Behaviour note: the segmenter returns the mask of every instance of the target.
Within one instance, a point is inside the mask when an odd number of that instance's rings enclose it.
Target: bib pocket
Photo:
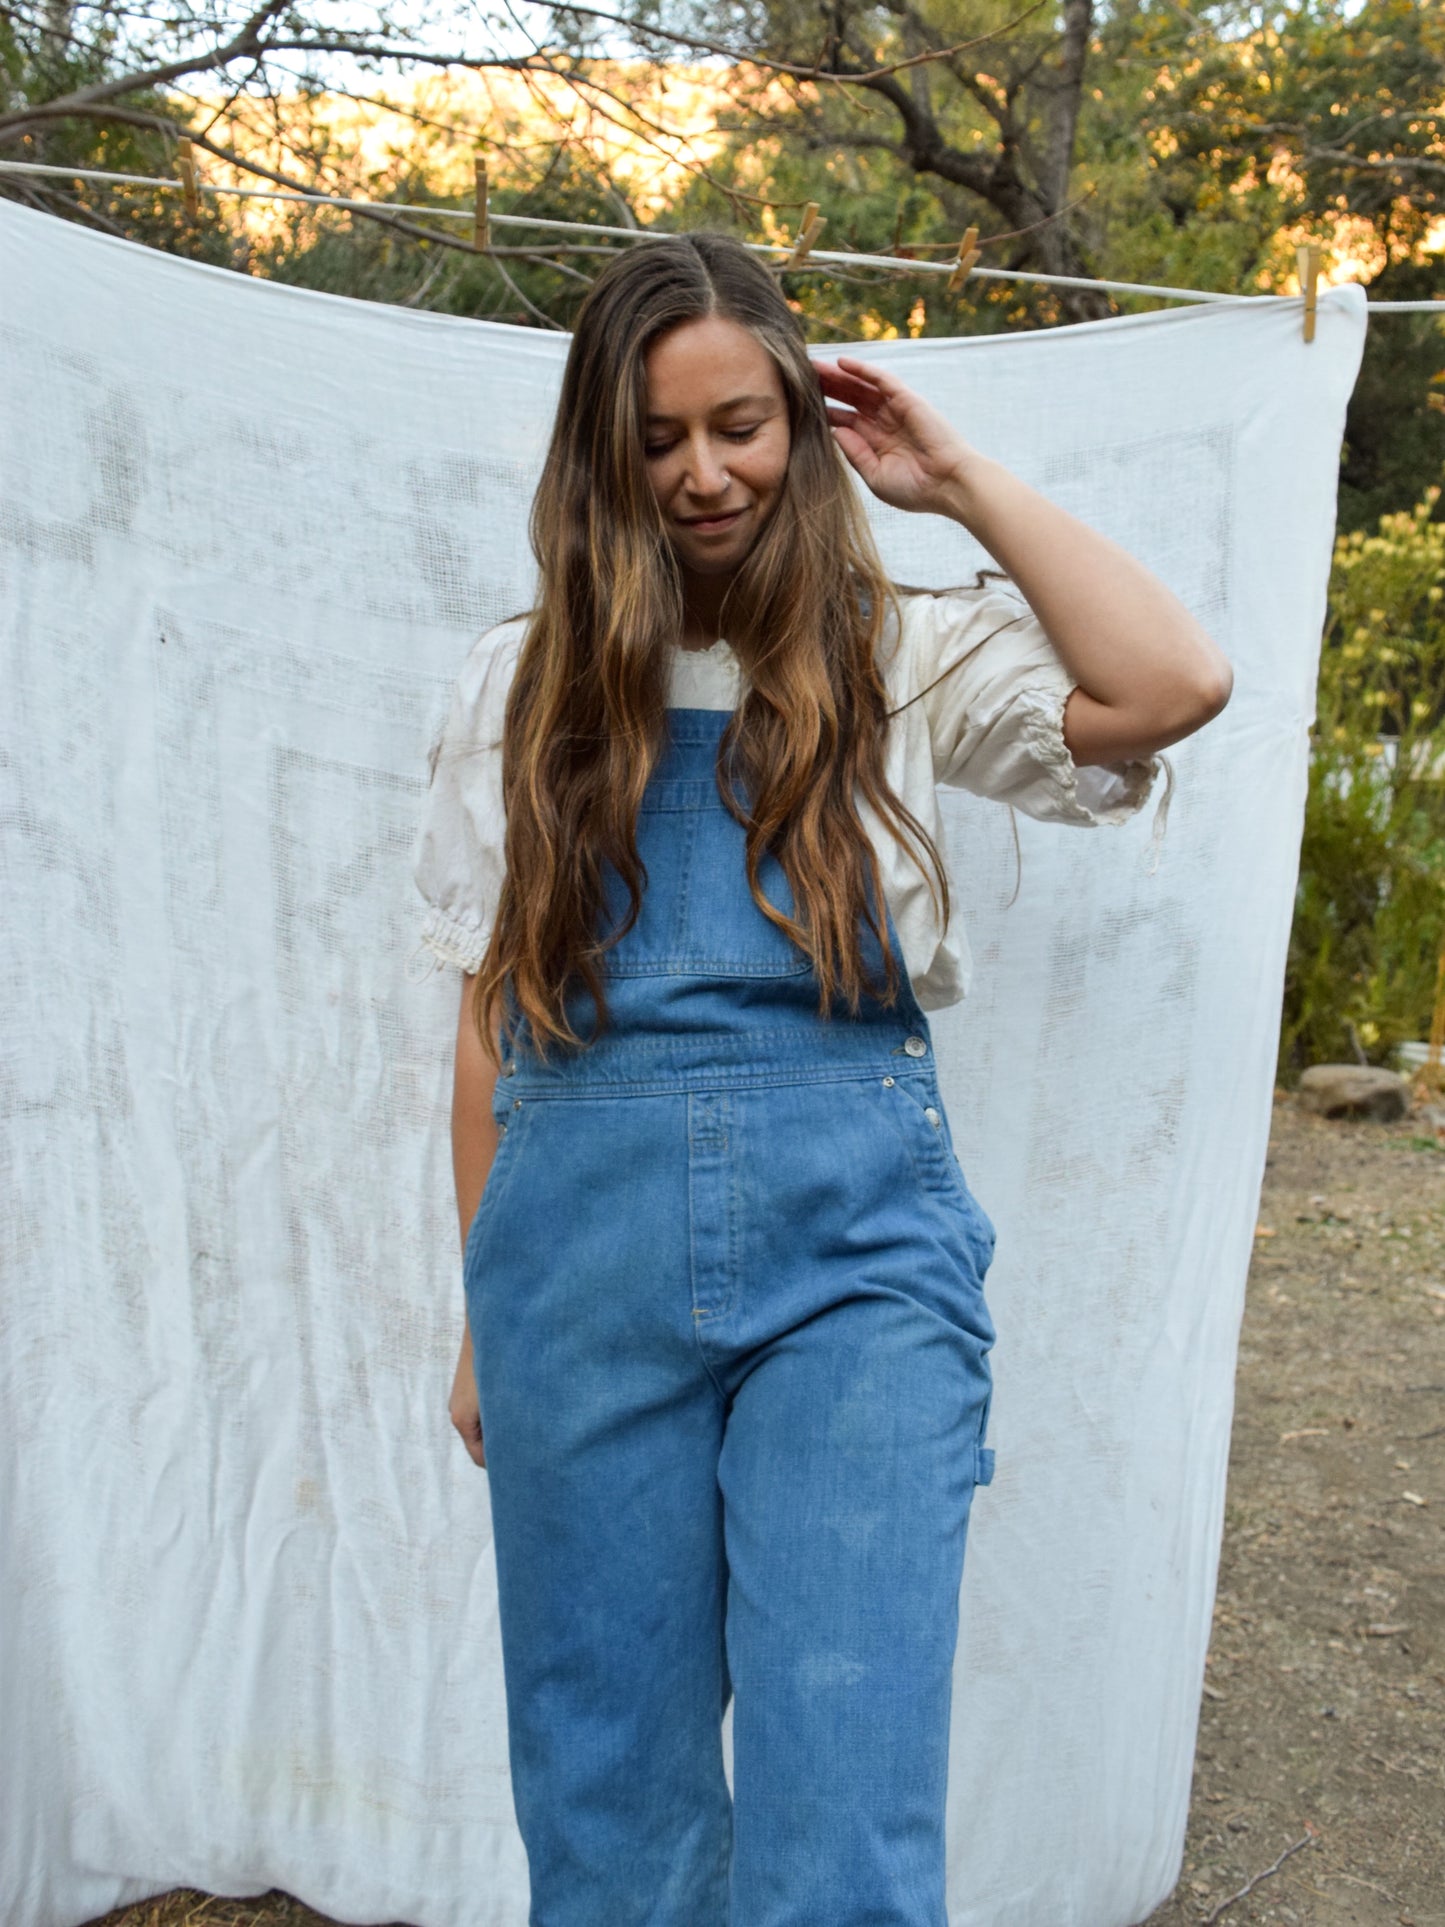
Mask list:
[[[737,887],[744,832],[723,803],[713,778],[653,778],[646,790],[638,818],[637,843],[645,874],[638,920],[601,959],[608,978],[664,976],[740,979],[804,977],[813,971],[812,960],[758,908],[749,891]],[[766,899],[786,915],[794,914],[791,890],[781,865],[769,854],[760,863],[759,880]],[[600,928],[605,934],[619,927],[629,902],[620,876],[610,864],[604,871],[604,907]]]

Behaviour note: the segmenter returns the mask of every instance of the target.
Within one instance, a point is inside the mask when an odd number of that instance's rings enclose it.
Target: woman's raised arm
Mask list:
[[[1147,756],[1196,731],[1223,709],[1232,691],[1232,668],[1218,647],[1169,589],[1129,552],[1050,501],[1001,465],[968,450],[953,477],[940,491],[938,509],[963,525],[1013,579],[1077,683],[1064,710],[1063,737],[1076,765],[1105,764]]]
[[[1232,668],[1221,651],[1174,594],[1134,557],[967,444],[941,414],[889,371],[854,357],[839,357],[836,364],[816,363],[836,442],[878,499],[905,510],[943,514],[961,523],[1014,580],[1078,687],[1069,696],[1063,719],[1064,741],[1076,765],[1107,764],[1146,757],[1202,727],[1226,705],[1232,689]]]

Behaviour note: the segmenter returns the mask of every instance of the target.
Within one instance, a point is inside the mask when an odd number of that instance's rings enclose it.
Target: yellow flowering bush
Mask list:
[[[1400,1040],[1428,1037],[1440,950],[1445,941],[1445,522],[1430,519],[1442,492],[1437,484],[1413,509],[1380,517],[1376,534],[1357,530],[1336,540],[1322,653],[1297,898],[1287,967],[1279,1069],[1288,1082],[1308,1063],[1356,1059],[1384,1062]]]

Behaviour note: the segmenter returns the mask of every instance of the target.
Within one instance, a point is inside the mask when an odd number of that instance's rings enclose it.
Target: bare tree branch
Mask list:
[[[43,104],[48,117],[63,110],[85,117],[87,109],[137,93],[158,91],[184,78],[225,69],[240,59],[251,59],[256,69],[267,59],[280,54],[343,55],[355,59],[395,60],[441,69],[563,73],[553,58],[540,50],[521,56],[467,54],[463,51],[435,51],[403,41],[388,42],[353,34],[286,36],[263,32],[268,23],[286,11],[291,0],[265,0],[228,42],[61,95]],[[781,76],[831,82],[841,86],[860,86],[915,66],[941,62],[1007,34],[1041,8],[1046,0],[1034,0],[1014,20],[965,42],[927,50],[881,68],[846,71],[778,59],[757,51],[732,48],[695,34],[682,34],[589,7],[570,7],[566,10],[626,27],[630,31],[747,64]],[[38,110],[28,108],[0,115],[0,140],[24,131]]]
[[[174,0],[178,17],[166,19],[96,0],[96,16],[127,41],[126,72],[0,112],[0,148],[31,140],[67,123],[127,125],[173,139],[185,134],[240,175],[305,195],[339,172],[326,124],[284,108],[279,79],[295,65],[298,94],[321,87],[319,63],[336,56],[408,70],[514,75],[556,131],[547,141],[554,169],[576,152],[630,227],[637,219],[595,158],[618,138],[723,196],[736,211],[784,205],[729,178],[700,144],[723,135],[730,156],[752,127],[762,137],[791,133],[807,152],[867,151],[890,157],[903,173],[934,184],[948,207],[952,189],[991,210],[998,233],[983,243],[1010,248],[1009,264],[1072,277],[1091,272],[1067,215],[1077,205],[1068,192],[1094,15],[1094,0],[1061,0],[1058,32],[1040,0],[1018,0],[1007,22],[961,41],[946,38],[918,0],[824,0],[821,20],[765,0],[751,47],[713,38],[707,15],[670,24],[634,17],[629,0],[557,6],[544,40],[503,0],[522,39],[505,50],[427,45],[417,20],[400,24],[383,9],[361,16],[367,31],[332,31],[299,0],[242,0],[247,14],[236,26],[226,18],[227,0]],[[650,58],[678,49],[727,61],[725,93],[744,112],[691,132],[669,123],[643,90],[577,50],[595,39],[583,23],[622,32]],[[414,128],[473,140],[484,130],[438,123],[431,114],[341,84],[325,92],[395,112]],[[471,242],[385,210],[384,203],[354,212],[395,232],[456,252]],[[1072,318],[1092,318],[1113,308],[1100,291],[1065,289],[1050,297]],[[973,146],[955,128],[960,93],[992,132]],[[71,0],[41,0],[58,12],[56,33],[75,36]],[[37,22],[36,0],[10,0],[6,14]],[[444,271],[433,267],[409,300],[425,302]],[[556,89],[565,89],[587,112],[564,119]],[[531,255],[570,277],[587,278],[551,257]],[[187,86],[220,75],[221,90]]]
[[[667,41],[675,45],[753,65],[770,72],[810,80],[826,79],[854,85],[941,60],[1002,38],[1039,10],[1046,0],[1036,0],[1014,19],[969,40],[940,48],[931,48],[882,67],[847,73],[826,65],[828,41],[814,63],[791,62],[753,50],[739,51],[693,33],[681,33],[627,16],[573,3],[569,0],[564,10],[569,14],[583,15],[626,28],[629,33]]]
[[[77,111],[142,91],[155,91],[187,75],[222,69],[236,60],[265,51],[261,33],[267,22],[286,10],[290,0],[268,0],[250,16],[230,42],[205,54],[200,53],[150,68],[143,73],[122,75],[47,102],[47,108]],[[0,116],[0,129],[8,129],[17,116]]]
[[[1066,198],[1081,101],[1083,77],[1093,20],[1093,0],[1064,0],[1064,25],[1058,81],[1053,91],[1045,157],[1039,177],[1045,201],[1056,206]]]

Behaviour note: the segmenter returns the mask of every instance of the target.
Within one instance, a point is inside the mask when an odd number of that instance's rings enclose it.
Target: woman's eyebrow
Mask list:
[[[742,407],[771,407],[775,405],[775,397],[764,395],[744,395],[731,398],[727,401],[718,405],[713,413],[722,414]],[[649,425],[661,424],[673,421],[675,417],[654,413],[647,413],[646,420]]]

